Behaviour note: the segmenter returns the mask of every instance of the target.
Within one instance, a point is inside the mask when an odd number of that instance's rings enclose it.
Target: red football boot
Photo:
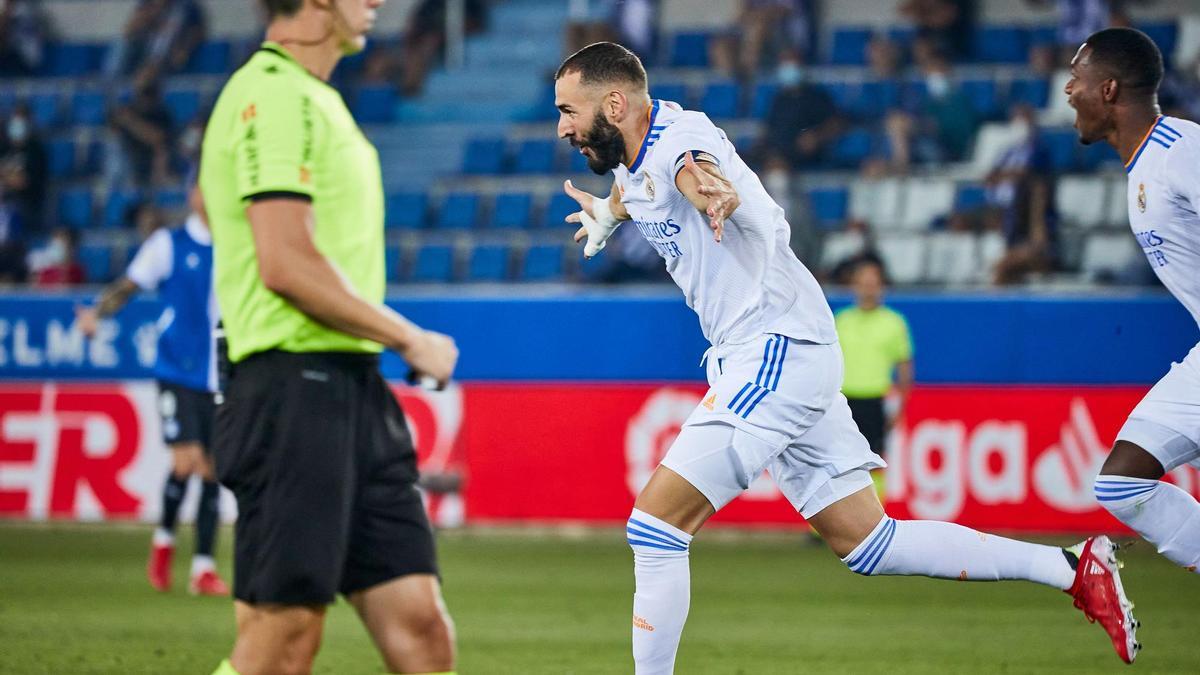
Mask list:
[[[215,570],[209,569],[192,576],[190,581],[188,590],[193,595],[216,596],[226,597],[230,595],[230,590],[223,580],[219,577]]]
[[[162,592],[169,591],[171,584],[171,565],[174,551],[174,547],[169,545],[152,545],[147,567],[147,577],[152,587],[156,590]]]
[[[1066,592],[1074,598],[1074,605],[1083,611],[1090,622],[1099,622],[1109,635],[1119,657],[1126,663],[1132,663],[1142,646],[1136,640],[1135,633],[1140,624],[1132,615],[1133,606],[1126,597],[1121,581],[1116,553],[1117,547],[1108,537],[1102,535],[1087,539],[1080,545],[1069,550],[1078,554],[1075,579],[1071,587]]]

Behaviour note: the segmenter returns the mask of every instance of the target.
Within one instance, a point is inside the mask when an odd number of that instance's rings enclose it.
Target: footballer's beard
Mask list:
[[[588,168],[598,175],[604,175],[616,168],[624,160],[625,144],[621,131],[614,125],[608,122],[602,112],[598,110],[593,124],[586,137],[586,141],[578,145],[592,150],[592,155],[587,157]]]

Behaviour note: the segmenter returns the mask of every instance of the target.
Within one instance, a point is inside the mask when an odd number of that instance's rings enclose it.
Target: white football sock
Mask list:
[[[1100,504],[1116,518],[1135,531],[1145,540],[1155,545],[1159,552],[1173,562],[1194,572],[1200,567],[1200,504],[1190,495],[1176,486],[1162,481],[1111,475],[1099,475],[1094,486],[1095,495]]]
[[[1027,580],[1065,590],[1072,585],[1076,573],[1061,548],[1023,542],[980,532],[956,524],[934,521],[898,521],[885,516],[869,536],[843,560],[853,571],[866,575],[914,575],[974,581]]]
[[[638,509],[634,509],[627,524],[627,539],[634,552],[635,588],[633,615],[633,652],[636,675],[668,675],[673,672],[676,653],[690,604],[689,546],[692,536]]]
[[[152,542],[155,547],[169,547],[174,546],[174,535],[172,532],[161,527],[156,527],[152,537]]]
[[[215,561],[211,556],[201,555],[195,555],[192,559],[190,575],[194,577],[207,571],[215,570]]]

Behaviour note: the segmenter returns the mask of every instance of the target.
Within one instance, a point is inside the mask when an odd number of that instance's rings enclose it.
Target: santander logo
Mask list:
[[[1075,398],[1070,401],[1068,419],[1062,424],[1059,442],[1050,446],[1038,457],[1033,467],[1033,483],[1039,497],[1048,504],[1064,511],[1075,513],[1090,511],[1097,507],[1092,488],[1094,479],[1108,454],[1110,448],[1100,441],[1090,412],[1085,402],[1080,398]]]

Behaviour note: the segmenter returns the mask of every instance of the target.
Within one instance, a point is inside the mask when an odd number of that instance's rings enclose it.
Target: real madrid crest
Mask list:
[[[653,201],[655,198],[655,189],[654,184],[649,174],[645,175],[645,188],[646,194],[650,201]]]
[[[1147,197],[1144,183],[1139,183],[1139,188],[1137,198],[1137,205],[1140,212],[1145,213],[1147,206]]]

